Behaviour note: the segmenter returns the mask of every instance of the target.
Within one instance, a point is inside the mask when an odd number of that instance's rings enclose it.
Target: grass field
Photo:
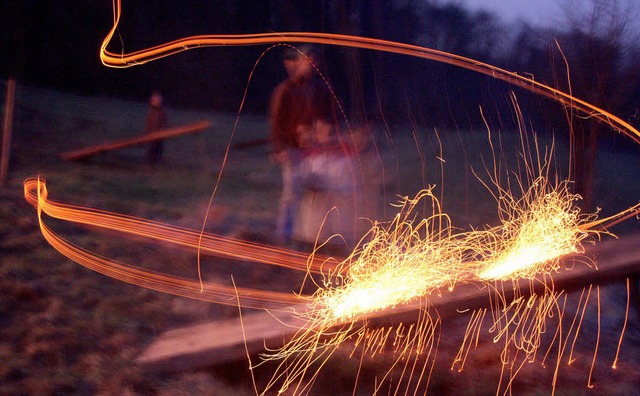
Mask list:
[[[153,167],[145,162],[145,150],[139,147],[110,152],[82,162],[65,162],[58,155],[65,151],[135,135],[141,132],[146,104],[98,97],[86,97],[30,87],[18,86],[9,182],[0,191],[0,362],[0,394],[253,394],[246,362],[188,372],[167,374],[144,372],[132,360],[158,334],[178,326],[237,315],[237,309],[167,295],[112,280],[73,263],[51,248],[40,234],[35,211],[22,198],[22,180],[39,175],[47,181],[50,199],[138,216],[200,230],[236,116],[169,108],[170,124],[176,126],[209,118],[213,125],[210,131],[166,141],[164,162]],[[458,228],[479,227],[496,222],[495,202],[469,169],[485,176],[483,161],[491,159],[486,131],[437,131],[403,125],[391,127],[392,140],[386,139],[383,128],[376,128],[375,138],[380,154],[371,160],[376,168],[381,188],[379,219],[390,218],[397,195],[414,195],[425,185],[436,184],[443,198],[443,207]],[[268,144],[231,151],[205,230],[272,244],[280,180],[278,169],[268,160]],[[604,308],[602,350],[595,377],[597,386],[592,391],[586,387],[596,321],[592,312],[583,327],[584,340],[577,363],[564,371],[556,394],[636,394],[640,380],[638,356],[640,349],[640,322],[632,313],[618,371],[609,369],[624,315],[626,288],[617,284],[601,289]],[[192,252],[51,221],[54,230],[97,254],[155,270],[195,278],[196,258]],[[638,202],[640,195],[640,149],[618,138],[601,148],[596,177],[594,200],[605,216]],[[429,389],[432,394],[495,394],[500,371],[498,347],[487,337],[472,355],[462,373],[449,369],[459,340],[442,337],[438,364]],[[206,277],[224,280],[232,273],[250,286],[296,290],[296,284],[284,284],[271,269],[207,257]],[[351,394],[359,362],[341,355],[326,367],[312,394]],[[519,394],[550,394],[550,369],[534,363],[523,370],[514,389]],[[267,125],[260,115],[243,114],[233,142],[250,141],[267,138]],[[377,368],[389,362],[392,356],[382,355],[366,363],[360,376],[364,394],[370,394]],[[503,130],[501,155],[516,161],[519,134]],[[567,159],[565,138],[556,138],[558,172],[562,173]],[[466,325],[466,317],[452,318],[441,334],[458,334]],[[639,233],[640,222],[633,218],[612,231],[622,235]],[[550,142],[549,137],[540,137],[542,147]]]

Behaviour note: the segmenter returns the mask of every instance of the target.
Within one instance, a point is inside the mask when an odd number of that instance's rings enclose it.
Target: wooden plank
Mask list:
[[[246,349],[252,356],[265,350],[265,344],[272,348],[282,345],[283,341],[292,337],[303,322],[292,314],[293,308],[291,312],[259,312],[244,316],[242,321],[238,318],[211,322],[169,331],[161,335],[138,356],[136,361],[146,369],[164,371],[177,371],[240,360],[246,358]],[[576,264],[574,269],[561,271],[553,277],[556,290],[570,291],[592,284],[603,284],[623,280],[640,272],[640,234],[632,237],[599,243],[587,251],[586,257],[596,260],[597,266],[588,267],[583,264]],[[489,291],[478,284],[465,284],[456,287],[453,292],[444,292],[439,296],[430,296],[431,303],[441,316],[452,315],[456,310],[475,309],[488,306]],[[416,312],[421,307],[417,304],[403,304],[393,309],[371,315],[367,319],[371,325],[382,325],[415,319]],[[519,285],[524,295],[530,291],[529,281],[521,281]],[[504,290],[513,290],[508,284]],[[305,307],[296,307],[301,311]]]
[[[212,125],[207,119],[199,122],[191,124],[165,129],[151,133],[141,135],[131,138],[108,142],[80,149],[65,152],[61,154],[61,158],[68,160],[76,160],[83,159],[101,153],[118,149],[140,145],[151,142],[199,132],[210,127]]]
[[[246,358],[247,349],[251,354],[265,350],[265,344],[275,346],[282,345],[282,340],[304,324],[290,312],[284,311],[271,313],[264,311],[243,316],[242,321],[238,318],[210,322],[173,330],[166,332],[160,336],[136,358],[136,362],[148,369],[163,371],[171,371],[195,368],[218,363],[242,360]]]

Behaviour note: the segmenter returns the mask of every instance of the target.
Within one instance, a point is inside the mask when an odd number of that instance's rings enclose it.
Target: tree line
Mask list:
[[[187,3],[181,0],[125,0],[118,32],[110,47],[111,51],[134,51],[189,35],[297,31],[325,32],[365,36],[424,46],[480,60],[515,72],[529,74],[539,81],[561,89],[636,123],[640,97],[639,44],[629,26],[634,14],[617,0],[590,0],[584,12],[568,9],[558,19],[558,28],[544,28],[525,24],[506,25],[493,13],[464,9],[463,3],[432,0],[225,0]],[[103,66],[97,57],[100,44],[113,22],[112,5],[110,1],[92,2],[25,0],[4,3],[0,19],[0,77],[14,76],[23,83],[43,85],[90,95],[104,95],[143,100],[155,89],[162,90],[170,106],[232,111],[237,109],[248,85],[246,110],[264,114],[270,92],[285,76],[278,48],[263,55],[249,85],[247,79],[266,46],[221,47],[188,51],[138,67],[114,70]],[[506,128],[516,123],[508,93],[514,89],[522,106],[539,129],[551,129],[560,123],[566,125],[567,112],[559,106],[479,74],[426,60],[368,50],[323,46],[321,50],[324,70],[348,116],[357,119],[414,122],[427,126],[473,128],[485,124]],[[601,134],[599,125],[579,120],[574,121],[575,156],[585,169],[575,169],[576,174],[590,175]],[[590,188],[586,180],[583,187],[578,181],[577,191]],[[486,110],[483,118],[477,109],[481,107]]]
[[[529,73],[539,80],[566,90],[570,86],[576,95],[596,104],[623,114],[633,113],[638,98],[637,61],[639,47],[627,31],[629,15],[615,1],[591,0],[592,10],[581,19],[568,12],[564,24],[556,29],[545,29],[524,24],[508,26],[490,12],[473,12],[463,7],[463,3],[422,0],[297,0],[227,0],[187,3],[177,0],[123,1],[123,15],[116,38],[109,48],[113,51],[133,51],[188,35],[224,33],[255,33],[279,31],[308,31],[360,35],[425,46],[480,60],[520,73]],[[236,108],[251,69],[265,47],[214,48],[191,51],[128,70],[112,70],[100,65],[97,53],[102,40],[112,23],[112,4],[108,2],[52,2],[44,0],[28,0],[6,4],[1,19],[2,60],[0,72],[5,76],[13,75],[24,81],[86,93],[142,98],[154,87],[164,90],[176,105],[231,110]],[[426,119],[436,119],[465,101],[483,103],[483,91],[504,89],[497,84],[488,88],[485,77],[428,61],[372,51],[327,46],[322,51],[328,77],[351,114],[365,113],[374,114],[376,109],[387,109],[389,114],[402,113],[410,104],[421,104]],[[264,96],[284,76],[278,50],[264,57],[250,88],[258,96]],[[264,100],[260,99],[250,103],[256,111],[264,107]],[[486,96],[494,98],[496,92],[490,91]]]

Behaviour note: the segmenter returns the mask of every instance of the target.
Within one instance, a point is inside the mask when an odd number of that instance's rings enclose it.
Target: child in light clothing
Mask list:
[[[317,240],[318,246],[334,235],[339,235],[352,243],[355,222],[354,213],[354,182],[349,150],[340,145],[335,135],[333,124],[325,120],[317,120],[312,126],[305,138],[308,144],[301,165],[303,194],[294,231],[294,238],[301,242],[309,247],[313,247]],[[333,238],[329,243],[345,246],[341,239]]]

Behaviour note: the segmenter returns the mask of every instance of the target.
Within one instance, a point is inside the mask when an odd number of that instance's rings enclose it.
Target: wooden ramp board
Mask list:
[[[80,149],[65,152],[60,155],[64,160],[76,160],[83,159],[101,153],[118,149],[140,145],[151,142],[175,137],[200,132],[212,125],[207,119],[199,122],[191,124],[165,129],[151,133],[138,136],[131,138],[108,142]]]
[[[161,335],[136,358],[137,363],[148,370],[169,371],[180,371],[245,359],[247,352],[253,356],[265,350],[265,345],[273,349],[283,345],[283,340],[290,339],[303,324],[301,320],[294,315],[293,309],[289,312],[260,312],[242,316],[242,321],[238,318],[210,322],[168,331]],[[587,250],[586,257],[595,259],[597,266],[588,267],[581,263],[577,263],[574,269],[562,271],[554,275],[553,279],[556,290],[570,291],[593,284],[604,284],[619,281],[636,276],[640,271],[640,235],[599,243]],[[431,303],[441,316],[453,315],[457,310],[476,309],[487,306],[489,294],[488,290],[473,284],[458,285],[453,292],[444,292],[439,296],[431,296]],[[396,323],[405,320],[415,320],[416,311],[421,308],[417,303],[399,306],[392,310],[381,312],[367,318],[370,324],[377,325]],[[521,293],[525,295],[531,290],[527,280],[520,282]],[[507,285],[504,290],[514,290]],[[305,310],[301,305],[298,310]]]
[[[243,315],[241,324],[240,318],[216,321],[168,331],[160,336],[136,358],[136,362],[148,369],[162,371],[178,371],[206,366],[212,364],[243,360],[247,358],[247,349],[251,355],[265,350],[265,344],[274,347],[280,346],[284,337],[290,336],[304,323],[295,317],[292,312],[269,312],[264,311],[247,315]]]

